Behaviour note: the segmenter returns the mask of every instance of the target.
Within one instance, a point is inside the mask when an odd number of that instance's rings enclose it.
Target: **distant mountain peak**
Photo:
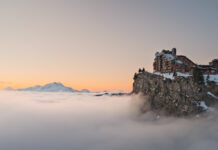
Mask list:
[[[79,92],[89,93],[90,91],[87,89],[83,89]]]
[[[54,82],[46,84],[47,85],[58,85],[65,86],[60,82]]]
[[[45,92],[79,92],[79,91],[71,88],[72,87],[68,87],[64,86],[61,82],[53,82],[51,83],[46,84],[43,86],[39,86],[39,85],[23,89],[16,89],[19,91],[30,91]],[[90,92],[87,90],[83,90],[81,91],[80,92]]]

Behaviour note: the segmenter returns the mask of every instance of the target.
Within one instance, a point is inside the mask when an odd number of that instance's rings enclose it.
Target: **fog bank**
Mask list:
[[[137,113],[137,106],[134,101],[137,101],[135,97],[124,96],[120,97],[112,96],[114,97],[106,96],[96,97],[91,94],[61,93],[20,92],[8,91],[0,91],[0,150],[73,150],[134,150],[185,150],[213,150],[218,149],[218,126],[217,111],[212,112],[206,117],[202,117],[194,119],[172,118],[167,118],[162,116],[158,119],[150,112],[143,115]]]

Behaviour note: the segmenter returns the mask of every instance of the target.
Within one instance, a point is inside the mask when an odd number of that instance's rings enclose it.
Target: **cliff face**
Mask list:
[[[208,86],[196,84],[191,77],[186,78],[182,77],[177,77],[173,80],[164,78],[164,77],[147,72],[143,72],[135,75],[134,79],[133,88],[133,93],[137,94],[140,93],[144,96],[144,104],[141,109],[141,110],[145,112],[148,104],[152,110],[158,112],[163,112],[169,115],[181,116],[195,114],[208,110],[211,105],[218,101],[217,97],[218,93],[218,86],[213,83],[208,84]]]

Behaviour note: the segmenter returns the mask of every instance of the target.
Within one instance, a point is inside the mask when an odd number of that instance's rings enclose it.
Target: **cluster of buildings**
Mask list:
[[[170,51],[171,50],[162,50],[161,52],[157,52],[155,55],[154,63],[153,64],[153,68],[154,72],[167,73],[179,72],[184,73],[192,73],[192,72],[195,67],[199,68],[202,72],[204,74],[218,74],[218,59],[215,59],[208,63],[210,64],[206,65],[199,65],[195,63],[187,57],[183,55],[177,55],[177,51],[176,48],[174,48]]]

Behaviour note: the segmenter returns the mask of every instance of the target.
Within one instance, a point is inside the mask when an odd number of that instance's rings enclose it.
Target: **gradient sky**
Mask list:
[[[77,89],[81,89],[86,88],[92,90],[131,90],[133,81],[132,77],[139,67],[144,67],[151,72],[154,57],[154,53],[159,50],[166,49],[177,48],[179,54],[184,54],[197,63],[206,64],[214,58],[218,58],[218,0],[212,0],[143,0],[79,0],[77,1],[69,0],[0,0],[0,88],[4,88],[10,86],[14,88],[23,88],[38,84],[42,85],[47,83],[56,81]]]

